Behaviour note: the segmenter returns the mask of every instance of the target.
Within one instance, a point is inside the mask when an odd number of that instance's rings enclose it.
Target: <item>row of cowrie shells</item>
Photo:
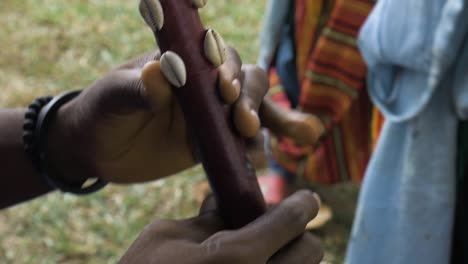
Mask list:
[[[178,87],[184,86],[186,82],[186,71],[185,64],[181,58],[175,53],[171,51],[167,51],[160,57],[161,69],[163,74],[173,86]],[[204,41],[204,53],[206,57],[211,63],[217,67],[221,65],[225,62],[227,55],[225,42],[219,34],[211,29],[207,29]],[[139,8],[142,16],[146,22],[151,28],[154,31],[161,30],[164,24],[164,15],[160,0],[141,0]],[[192,0],[193,5],[198,8],[205,6],[208,0]]]

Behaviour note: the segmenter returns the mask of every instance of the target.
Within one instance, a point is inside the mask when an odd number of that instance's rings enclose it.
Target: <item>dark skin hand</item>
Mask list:
[[[128,183],[149,181],[173,174],[196,164],[181,110],[171,92],[171,88],[161,73],[157,53],[142,56],[115,69],[83,91],[81,95],[62,107],[58,112],[49,130],[49,171],[75,181],[90,176],[98,176],[115,183]],[[180,221],[157,221],[147,227],[123,257],[120,263],[312,263],[319,263],[323,255],[318,240],[307,233],[303,234],[306,224],[317,214],[319,200],[307,190],[296,194],[252,223],[238,230],[225,231],[212,200],[205,203],[198,217]],[[264,98],[268,84],[266,74],[256,66],[242,66],[236,52],[230,49],[227,62],[220,67],[218,90],[222,101],[232,106],[234,124],[239,133],[247,138],[256,136],[261,124],[269,128],[274,133],[291,137],[304,144],[313,144],[323,131],[320,121],[312,116],[275,108],[273,103]],[[4,208],[52,191],[37,175],[24,151],[21,137],[24,110],[0,110],[0,157],[3,162],[0,189],[0,208]]]
[[[86,89],[79,96],[62,107],[58,112],[49,130],[49,172],[71,180],[81,180],[89,177],[98,176],[115,183],[130,183],[150,181],[171,175],[196,164],[189,138],[185,126],[183,115],[167,81],[160,72],[158,59],[160,53],[155,52],[141,56],[116,68]],[[268,87],[268,80],[266,74],[256,66],[248,65],[243,66],[235,50],[229,49],[227,62],[219,68],[219,81],[218,90],[222,101],[232,105],[235,127],[246,138],[254,137],[258,133],[261,123],[274,133],[291,137],[302,143],[313,144],[323,131],[320,121],[312,116],[278,109],[264,96]],[[29,159],[23,151],[22,134],[22,123],[25,110],[7,110],[0,110],[0,157],[2,164],[0,191],[0,209],[44,194],[52,190],[36,174]]]
[[[74,153],[73,165],[67,160],[57,163],[63,166],[57,170],[63,173],[71,168],[76,173],[76,177],[83,175],[97,175],[113,182],[124,183],[148,181],[170,175],[197,164],[186,128],[182,111],[171,91],[171,87],[161,73],[159,63],[151,60],[155,57],[158,58],[159,54],[150,54],[120,67],[108,77],[98,81],[70,106],[63,109],[67,116],[75,114],[74,120],[64,119],[65,123],[57,125],[75,133],[61,142],[76,142],[83,148]],[[247,65],[242,70],[240,58],[234,50],[230,49],[227,62],[220,67],[219,86],[220,100],[233,105],[235,127],[245,137],[253,137],[259,132],[260,120],[257,113],[268,87],[268,81],[263,71],[256,67]],[[287,119],[289,115],[272,114],[268,119],[272,121]],[[55,158],[61,158],[63,152],[58,145]],[[134,84],[134,89],[128,89],[125,83]],[[301,138],[309,139],[315,133],[309,135]],[[307,121],[304,127],[312,126]],[[93,169],[83,172],[83,168]],[[95,85],[100,88],[93,89]]]
[[[316,216],[319,206],[319,201],[317,196],[308,191],[299,191],[288,198],[276,207],[246,226],[238,230],[224,231],[224,226],[215,209],[214,199],[207,199],[201,208],[199,216],[184,220],[158,220],[147,226],[120,261],[121,264],[140,263],[153,263],[164,264],[168,263],[189,264],[275,264],[279,263],[290,264],[319,264],[323,256],[319,240],[309,233],[304,233],[304,229],[307,223]]]

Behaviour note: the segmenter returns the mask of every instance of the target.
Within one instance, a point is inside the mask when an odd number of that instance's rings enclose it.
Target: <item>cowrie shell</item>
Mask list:
[[[153,31],[160,30],[161,30],[164,24],[164,13],[161,4],[159,0],[141,0],[140,3],[139,7],[140,13],[144,19],[145,21]]]
[[[221,65],[225,62],[227,56],[225,43],[221,36],[215,31],[211,29],[208,29],[205,36],[204,43],[204,49],[205,55],[209,61],[217,67]]]
[[[170,83],[174,86],[179,88],[186,84],[186,69],[184,61],[175,53],[171,51],[167,51],[161,56],[160,60],[161,70],[163,74]]]

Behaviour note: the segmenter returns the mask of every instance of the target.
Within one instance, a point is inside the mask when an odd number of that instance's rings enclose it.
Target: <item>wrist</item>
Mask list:
[[[23,130],[23,139],[26,152],[30,154],[32,160],[35,164],[38,172],[49,186],[55,189],[76,194],[85,194],[97,191],[105,186],[108,183],[102,179],[98,178],[91,185],[83,186],[90,174],[82,173],[84,169],[78,170],[74,168],[80,168],[79,158],[75,160],[77,153],[86,153],[75,149],[81,148],[80,143],[75,141],[73,137],[74,119],[72,115],[75,111],[70,111],[70,106],[76,104],[72,100],[81,93],[79,91],[70,91],[54,97],[44,105],[44,98],[39,98],[31,103],[25,115]],[[32,131],[34,137],[29,137]]]
[[[78,156],[77,149],[81,146],[77,146],[76,142],[77,138],[74,134],[76,130],[75,121],[75,110],[76,98],[64,104],[59,110],[58,108],[56,115],[52,121],[48,130],[48,143],[47,147],[48,151],[48,156],[47,163],[50,174],[59,175],[69,182],[83,182],[87,180],[88,176],[78,165],[80,160]]]

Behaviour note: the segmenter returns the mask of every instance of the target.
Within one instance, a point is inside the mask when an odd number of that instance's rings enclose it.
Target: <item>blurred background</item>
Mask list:
[[[24,107],[37,96],[48,94],[56,94],[64,90],[84,88],[115,66],[142,53],[154,49],[155,43],[152,34],[138,14],[138,1],[71,0],[67,1],[51,0],[1,0],[0,5],[0,107]],[[95,194],[83,197],[53,193],[26,204],[0,211],[0,263],[115,263],[144,227],[156,218],[182,218],[194,215],[199,208],[200,194],[197,189],[204,179],[203,171],[199,166],[168,179],[148,184],[128,186],[110,186]],[[205,24],[220,32],[226,41],[236,47],[245,62],[255,63],[258,52],[258,36],[267,0],[212,0],[201,12]],[[315,233],[322,237],[326,252],[326,262],[341,264],[352,219],[357,188],[348,184],[341,184],[322,190],[323,198],[334,207],[334,219]]]

